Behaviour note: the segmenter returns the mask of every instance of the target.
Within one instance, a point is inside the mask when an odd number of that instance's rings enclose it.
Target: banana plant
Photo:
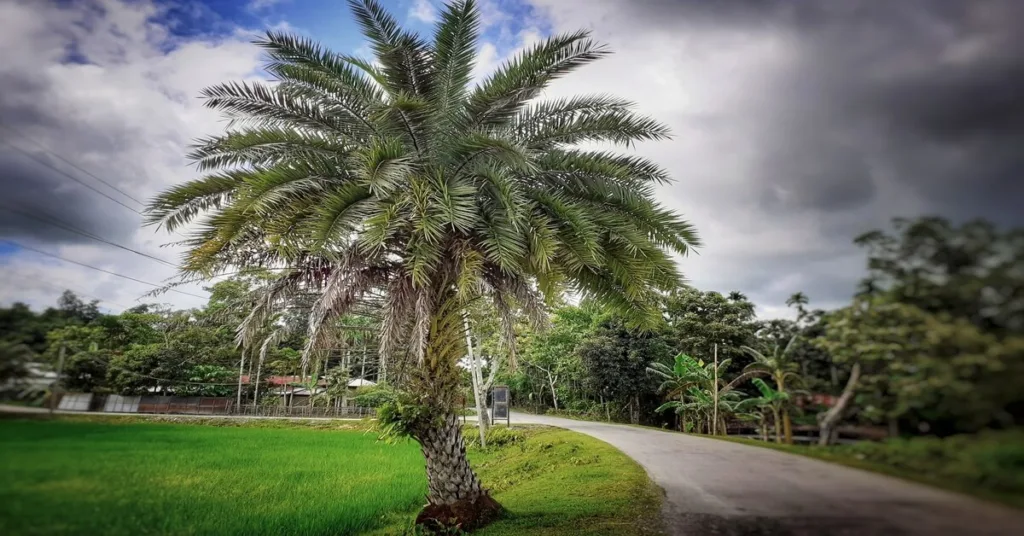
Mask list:
[[[792,392],[789,386],[802,383],[803,379],[798,373],[799,367],[792,359],[792,353],[799,338],[793,336],[785,346],[776,345],[769,356],[753,348],[746,346],[741,347],[743,351],[752,357],[755,361],[744,369],[744,373],[732,382],[743,381],[747,378],[761,376],[770,377],[775,384],[775,391],[782,393]],[[783,404],[780,410],[783,432],[786,443],[792,444],[792,427],[788,404]]]
[[[720,388],[725,385],[722,380],[732,360],[727,359],[719,362],[716,369],[715,364],[680,353],[674,359],[671,365],[659,362],[651,363],[647,370],[663,380],[658,389],[669,400],[657,408],[657,412],[672,410],[680,417],[680,427],[682,431],[688,431],[688,417],[697,417],[695,429],[699,431],[704,423],[709,423],[707,429],[710,430],[711,410],[714,406],[715,388],[715,377],[719,380],[719,408],[722,419],[733,411],[731,405],[738,401],[741,396],[739,392],[724,393]]]
[[[647,371],[663,381],[658,388],[658,392],[663,394],[669,400],[655,410],[659,413],[672,410],[680,417],[680,431],[688,431],[689,403],[687,398],[691,389],[704,383],[707,378],[704,362],[696,359],[684,353],[676,355],[671,365],[660,362],[653,362],[647,367]]]
[[[781,429],[782,413],[790,398],[789,393],[782,391],[775,390],[760,378],[754,378],[752,382],[761,394],[752,404],[756,406],[769,409],[773,417],[773,423],[775,439],[776,443],[782,443]]]

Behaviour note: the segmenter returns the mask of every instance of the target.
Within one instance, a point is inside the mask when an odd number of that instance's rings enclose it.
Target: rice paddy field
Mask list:
[[[314,425],[268,422],[237,425],[186,424],[119,419],[75,419],[48,420],[2,419],[0,427],[0,535],[290,535],[413,534],[411,521],[423,503],[426,490],[423,459],[414,442],[386,444],[359,424],[318,423]],[[498,430],[489,449],[471,448],[470,459],[496,498],[509,510],[506,518],[477,533],[486,535],[521,534],[657,534],[658,495],[641,468],[609,445],[572,432],[550,429]]]

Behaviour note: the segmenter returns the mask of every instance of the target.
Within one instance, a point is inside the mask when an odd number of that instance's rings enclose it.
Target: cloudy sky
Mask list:
[[[1024,149],[1024,33],[1024,2],[1017,0],[856,0],[808,2],[758,0],[480,0],[485,27],[476,74],[484,76],[510,54],[552,33],[587,28],[615,54],[557,83],[547,94],[609,93],[628,98],[673,127],[674,140],[636,148],[671,170],[676,182],[659,190],[661,201],[694,221],[707,245],[683,262],[683,272],[701,289],[746,292],[766,316],[785,315],[784,298],[800,289],[825,308],[845,301],[863,272],[864,256],[850,244],[856,234],[885,225],[891,217],[939,214],[958,220],[982,216],[1006,225],[1024,225]],[[0,0],[0,161],[0,303],[23,301],[39,307],[51,304],[64,287],[100,300],[112,312],[134,305],[145,292],[174,275],[175,237],[140,225],[140,204],[162,189],[196,176],[183,156],[191,139],[221,131],[226,124],[196,98],[202,87],[223,81],[261,77],[259,52],[249,43],[254,33],[273,26],[312,36],[339,52],[363,53],[366,49],[342,3],[332,0]],[[412,28],[428,33],[441,3],[437,0],[384,0],[389,9]],[[191,285],[157,299],[180,307],[204,303],[202,285]],[[130,281],[92,268],[133,277]]]

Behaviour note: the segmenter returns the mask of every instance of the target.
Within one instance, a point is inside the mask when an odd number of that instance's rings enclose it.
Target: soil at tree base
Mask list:
[[[503,511],[502,506],[485,492],[473,500],[464,500],[451,504],[428,504],[416,518],[416,524],[435,532],[444,532],[452,528],[456,528],[466,531],[471,531],[484,526],[498,519]]]

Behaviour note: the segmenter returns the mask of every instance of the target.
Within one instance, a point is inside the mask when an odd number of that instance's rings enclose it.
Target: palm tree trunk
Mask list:
[[[782,438],[780,432],[781,419],[780,416],[780,410],[776,408],[773,408],[773,419],[775,439],[775,443],[782,443]]]
[[[409,423],[412,435],[419,443],[425,459],[428,481],[428,503],[417,517],[416,523],[432,530],[445,530],[455,526],[466,532],[484,526],[499,517],[502,507],[487,494],[467,460],[465,444],[456,410],[459,396],[459,373],[456,363],[466,352],[460,304],[450,297],[443,300],[431,316],[427,343],[421,364],[416,369],[409,389],[423,403],[422,412],[415,422]]]
[[[787,407],[785,405],[781,408],[784,439],[786,444],[791,444],[793,443],[791,418]],[[785,392],[784,380],[780,379],[777,383],[777,389],[780,394]]]
[[[687,411],[683,410],[679,412],[680,420],[680,431],[686,433],[687,431],[687,425],[686,412]],[[680,405],[685,404],[685,395],[680,395]]]

